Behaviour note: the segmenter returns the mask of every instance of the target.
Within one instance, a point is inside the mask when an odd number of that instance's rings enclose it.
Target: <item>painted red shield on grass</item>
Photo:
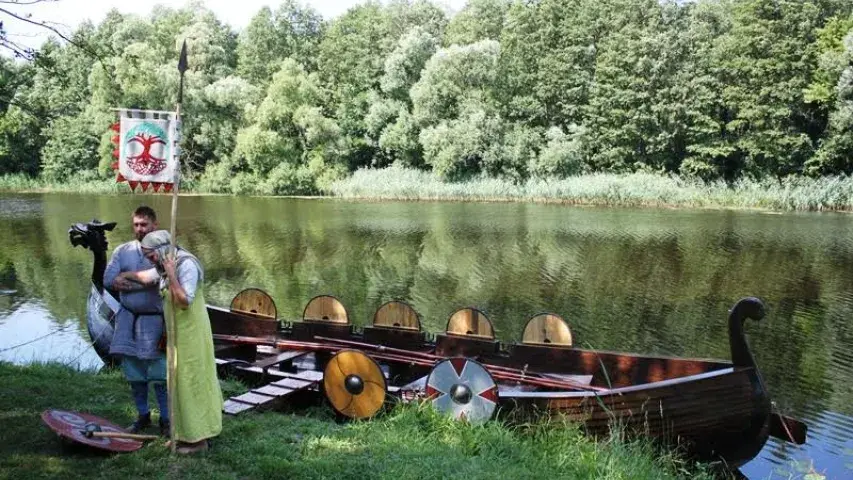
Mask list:
[[[126,432],[125,430],[99,417],[89,414],[77,412],[51,409],[43,412],[41,416],[45,424],[60,436],[75,442],[101,449],[116,452],[131,452],[142,448],[142,442],[136,440],[119,438],[86,438],[84,432],[87,424],[91,423],[99,425],[102,431],[109,432]]]

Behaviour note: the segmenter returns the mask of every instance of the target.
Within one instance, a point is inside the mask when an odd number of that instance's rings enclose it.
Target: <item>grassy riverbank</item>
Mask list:
[[[520,184],[500,179],[476,179],[463,182],[444,182],[431,174],[420,170],[391,167],[384,169],[364,169],[334,183],[326,194],[335,198],[366,200],[508,202],[529,202],[620,207],[744,208],[784,211],[853,211],[853,177],[824,177],[820,178],[792,177],[780,181],[768,179],[761,181],[745,179],[729,185],[721,181],[707,183],[695,180],[649,173],[617,174],[590,174],[560,179],[542,180],[532,179]],[[130,193],[127,185],[85,174],[59,182],[53,182],[21,175],[0,176],[0,192],[66,192],[96,194]],[[183,193],[211,194],[196,182],[187,181],[180,188]]]
[[[133,410],[126,385],[118,372],[93,374],[75,371],[60,365],[14,366],[0,362],[0,479],[75,478],[197,478],[206,480],[240,478],[388,478],[573,478],[618,479],[711,478],[669,455],[660,455],[645,443],[628,443],[615,439],[594,444],[575,429],[549,425],[533,427],[524,432],[491,422],[481,427],[467,426],[441,418],[424,409],[401,407],[372,421],[337,424],[326,408],[317,408],[307,414],[293,415],[274,412],[224,418],[223,432],[210,452],[196,456],[171,458],[161,439],[150,443],[135,454],[99,455],[88,450],[64,447],[56,436],[41,423],[40,413],[49,407],[89,412],[123,425],[133,420]],[[224,392],[233,394],[242,388],[237,382],[223,382]]]
[[[721,181],[707,183],[673,176],[645,173],[621,174],[588,174],[562,179],[540,180],[532,179],[517,185],[507,180],[493,179],[474,180],[462,183],[443,182],[426,172],[411,169],[390,168],[382,170],[360,170],[350,177],[333,185],[332,192],[337,197],[357,199],[408,200],[511,201],[518,201],[623,207],[753,208],[786,211],[853,210],[853,177],[824,177],[820,178],[792,177],[780,181],[772,180],[757,181],[745,179],[729,185]]]
[[[61,182],[49,181],[41,177],[32,177],[22,174],[9,174],[0,176],[0,192],[13,192],[30,193],[53,192],[97,194],[108,194],[130,192],[126,184],[117,184],[114,179],[105,179],[90,175],[82,174],[65,179]]]

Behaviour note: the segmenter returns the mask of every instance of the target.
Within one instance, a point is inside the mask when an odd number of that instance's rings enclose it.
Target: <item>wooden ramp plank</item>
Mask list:
[[[240,402],[250,404],[256,406],[256,407],[262,405],[275,399],[275,397],[273,397],[253,392],[248,392],[231,398]]]
[[[285,378],[272,383],[270,385],[283,388],[296,389],[302,389],[307,387],[318,382],[316,382],[293,378]]]
[[[252,365],[265,369],[283,363],[308,354],[310,352],[302,351],[287,351],[256,362]]]
[[[257,389],[253,389],[251,392],[270,396],[275,397],[280,397],[291,393],[296,389],[288,388],[284,388],[274,385],[270,384]]]
[[[255,408],[253,405],[235,401],[231,399],[229,399],[224,402],[223,407],[223,413],[231,415],[236,415],[245,411],[251,410]]]
[[[286,378],[281,378],[276,381],[227,400],[223,407],[223,412],[232,415],[255,409],[266,409],[279,407],[290,396],[296,392],[315,387],[318,381],[313,378],[322,378],[322,372],[306,371],[298,374],[284,374]],[[312,379],[303,378],[307,376]]]

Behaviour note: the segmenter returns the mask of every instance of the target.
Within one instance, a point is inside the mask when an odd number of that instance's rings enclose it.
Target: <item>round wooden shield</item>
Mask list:
[[[324,370],[323,379],[324,392],[326,397],[337,412],[347,417],[360,419],[373,416],[384,404],[387,386],[383,372],[377,363],[367,355],[357,350],[342,350],[331,359]]]
[[[481,311],[475,308],[467,307],[458,310],[451,315],[446,328],[446,333],[455,335],[476,336],[491,339],[495,339],[494,330],[491,320]]]
[[[276,306],[271,296],[261,289],[253,288],[247,288],[238,293],[232,300],[230,306],[230,311],[273,320],[277,320],[277,311]]]
[[[532,344],[554,346],[561,346],[570,347],[573,343],[572,333],[566,321],[558,315],[550,313],[544,313],[532,317],[528,322],[523,332],[522,342],[525,344]]]
[[[320,295],[311,299],[306,306],[303,312],[303,320],[308,321],[341,324],[349,324],[349,320],[347,312],[343,304],[336,297],[329,295]]]
[[[374,326],[421,331],[421,327],[417,312],[409,304],[399,301],[391,301],[382,305],[375,313],[373,323]]]
[[[132,452],[141,448],[144,444],[138,440],[119,438],[87,438],[84,433],[87,424],[97,424],[103,432],[120,432],[127,433],[125,430],[97,416],[77,412],[51,409],[43,412],[41,416],[45,424],[60,436],[75,442],[101,449],[114,452]]]
[[[449,415],[458,420],[463,420],[473,423],[483,423],[491,418],[496,408],[498,399],[498,390],[497,385],[490,373],[479,362],[461,357],[442,360],[434,367],[428,376],[426,386],[426,394],[436,409],[441,412]]]

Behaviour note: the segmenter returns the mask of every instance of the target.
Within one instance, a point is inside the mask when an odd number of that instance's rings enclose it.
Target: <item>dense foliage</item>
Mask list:
[[[0,59],[0,174],[21,172],[56,180],[82,172],[109,177],[110,147],[107,131],[115,107],[172,109],[177,98],[177,52],[184,38],[190,45],[185,97],[185,174],[207,190],[236,193],[285,194],[317,193],[359,168],[397,165],[429,170],[448,181],[487,176],[522,182],[532,178],[560,178],[586,172],[671,172],[704,180],[853,174],[853,2],[846,0],[705,0],[690,2],[647,0],[473,0],[454,16],[426,0],[396,0],[364,3],[329,21],[296,0],[286,0],[275,9],[263,8],[243,31],[237,33],[197,3],[177,11],[157,6],[147,18],[110,12],[100,25],[82,24],[71,41],[45,43],[27,63]]]

